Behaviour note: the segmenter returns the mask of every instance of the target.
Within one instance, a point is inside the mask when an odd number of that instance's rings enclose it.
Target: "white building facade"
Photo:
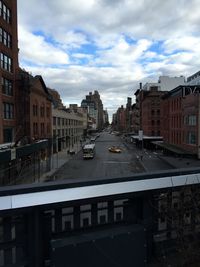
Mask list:
[[[189,77],[187,79],[187,85],[200,85],[200,71],[197,72]]]
[[[148,91],[153,87],[157,88],[158,91],[169,91],[175,88],[180,85],[184,85],[185,83],[185,77],[183,76],[178,77],[160,76],[158,82],[156,83],[146,83],[143,87],[142,89]]]
[[[80,113],[72,111],[72,110],[53,108],[52,112],[53,118],[53,153],[54,153],[67,149],[68,151],[72,150],[77,151],[81,148],[80,147],[84,132],[84,115]]]

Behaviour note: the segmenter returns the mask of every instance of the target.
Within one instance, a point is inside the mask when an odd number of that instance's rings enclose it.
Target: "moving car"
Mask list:
[[[113,146],[108,149],[110,152],[117,153],[121,153],[122,151],[119,147]]]

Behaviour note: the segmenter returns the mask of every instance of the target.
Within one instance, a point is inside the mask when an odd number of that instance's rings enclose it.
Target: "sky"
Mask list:
[[[104,107],[109,113],[110,118],[117,108],[127,103],[127,97],[132,97],[134,103],[134,92],[139,88],[139,83],[156,82],[161,75],[178,76],[189,76],[200,70],[200,11],[199,0],[171,0],[165,1],[153,0],[32,0],[18,0],[18,34],[19,58],[20,66],[28,71],[33,75],[42,75],[46,86],[58,90],[65,105],[74,104],[80,105],[82,100],[90,92],[99,91]]]

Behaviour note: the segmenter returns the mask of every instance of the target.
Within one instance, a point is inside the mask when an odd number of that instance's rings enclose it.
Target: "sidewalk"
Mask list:
[[[200,167],[200,160],[191,158],[171,157],[173,156],[169,157],[171,156],[160,155],[159,158],[164,161],[166,162],[174,168],[183,168],[196,167]]]
[[[52,155],[51,164],[51,169],[50,171],[43,174],[40,178],[40,182],[48,181],[53,174],[66,163],[71,159],[78,153],[81,151],[81,147],[79,145],[78,149],[77,147],[74,149],[75,153],[75,155],[67,153],[69,149],[66,149]]]
[[[139,155],[143,155],[142,160],[140,158],[140,162],[146,171],[153,171],[156,166],[156,165],[161,167],[162,170],[162,166],[163,164],[163,169],[167,169],[166,168],[164,165],[168,164],[170,170],[172,167],[173,169],[184,168],[196,168],[200,167],[200,160],[193,158],[187,158],[181,157],[169,156],[163,155],[163,154],[156,151],[155,155],[154,156],[150,158],[145,155],[144,153],[145,149],[142,151],[143,150],[137,148],[132,144],[129,142],[125,142],[123,139],[123,144],[125,145],[127,149],[137,153]],[[145,150],[148,152],[153,153],[151,150]],[[157,161],[156,159],[157,156]]]

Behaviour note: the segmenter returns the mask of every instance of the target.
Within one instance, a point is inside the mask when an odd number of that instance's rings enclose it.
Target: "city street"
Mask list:
[[[106,132],[102,132],[95,142],[96,146],[96,156],[92,159],[84,160],[82,156],[82,151],[75,155],[72,155],[70,159],[56,172],[54,173],[52,178],[56,179],[83,180],[105,179],[112,178],[117,178],[131,176],[137,173],[147,172],[152,171],[157,171],[164,170],[172,168],[169,164],[161,160],[155,152],[151,152],[143,150],[139,150],[135,148],[133,144],[128,143],[120,137],[110,133]],[[113,153],[108,150],[110,146],[118,146],[122,149],[122,153]]]

